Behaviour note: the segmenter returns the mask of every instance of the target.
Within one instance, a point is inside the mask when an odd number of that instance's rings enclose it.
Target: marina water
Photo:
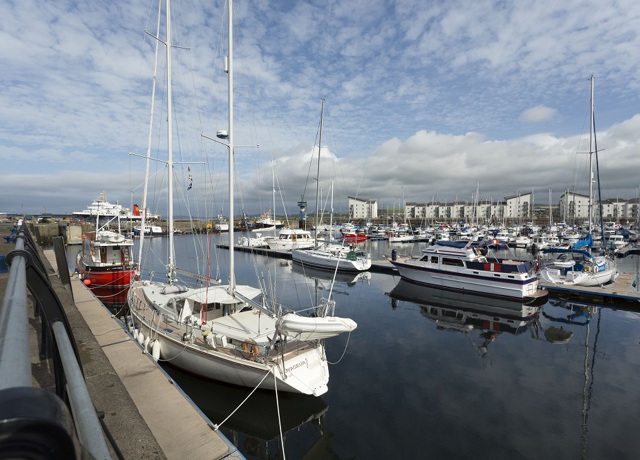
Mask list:
[[[371,273],[357,277],[340,275],[332,290],[338,315],[354,319],[359,325],[353,333],[326,340],[330,377],[328,393],[318,398],[279,393],[277,405],[274,391],[256,391],[238,411],[222,424],[221,430],[250,459],[282,459],[282,439],[287,459],[394,459],[398,458],[551,459],[636,459],[640,453],[640,437],[635,434],[640,423],[640,390],[640,314],[634,311],[552,298],[531,318],[497,325],[491,321],[491,312],[461,327],[460,317],[466,313],[450,308],[442,310],[451,318],[434,319],[434,290],[424,290],[425,298],[417,302],[393,295],[400,278],[387,274]],[[282,304],[307,307],[331,289],[329,273],[305,270],[289,261],[236,252],[237,282],[256,285],[256,275],[271,285]],[[223,422],[248,395],[251,390],[196,378],[165,364],[161,364],[215,425]],[[194,240],[212,251],[211,272],[225,282],[228,251],[216,248],[217,241],[226,242],[224,234],[208,239],[203,235],[176,236],[177,261],[203,262],[192,250]],[[384,241],[366,243],[375,262],[393,250],[418,254],[424,243],[392,246]],[[448,302],[475,303],[477,312],[500,302],[444,295]],[[166,238],[144,240],[159,256],[166,252]],[[620,260],[620,270],[635,272],[636,260],[629,258]],[[152,276],[164,276],[164,268],[159,262]],[[68,258],[73,261],[77,247],[69,247]],[[560,336],[547,333],[560,330]]]

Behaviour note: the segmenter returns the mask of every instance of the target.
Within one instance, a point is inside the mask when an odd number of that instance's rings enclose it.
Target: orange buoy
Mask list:
[[[84,285],[89,286],[91,284],[91,280],[87,278],[87,280],[86,278],[83,282]]]

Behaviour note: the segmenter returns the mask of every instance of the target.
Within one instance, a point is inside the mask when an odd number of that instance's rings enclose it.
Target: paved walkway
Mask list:
[[[211,428],[208,421],[191,401],[161,368],[147,355],[142,353],[140,346],[127,334],[120,323],[77,277],[72,277],[72,296],[62,285],[58,277],[53,250],[45,250],[43,261],[48,270],[54,288],[65,308],[81,357],[87,388],[97,411],[104,414],[104,422],[125,459],[182,459],[187,458],[240,460],[245,458],[224,436]],[[52,382],[51,377],[44,374],[51,371],[50,363],[39,361],[36,330],[32,342],[32,369],[34,386],[49,388]],[[0,302],[4,295],[8,274],[0,272]],[[15,245],[2,242],[0,246],[0,255],[5,255],[14,249]],[[32,305],[30,323],[37,326],[38,319],[34,318]]]

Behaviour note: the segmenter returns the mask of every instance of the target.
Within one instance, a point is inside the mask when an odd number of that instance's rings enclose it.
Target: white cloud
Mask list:
[[[551,119],[556,115],[557,111],[555,109],[541,105],[525,110],[520,116],[520,120],[525,122],[536,123],[547,121]]]
[[[615,196],[637,196],[638,109],[640,102],[640,11],[631,0],[601,1],[592,0],[503,2],[337,1],[323,2],[236,3],[236,127],[239,143],[260,143],[261,149],[242,149],[236,164],[245,202],[260,207],[270,193],[270,180],[262,180],[258,188],[252,182],[277,157],[280,183],[292,212],[308,178],[309,156],[317,133],[320,98],[328,100],[324,143],[332,153],[327,172],[336,177],[336,206],[347,195],[359,194],[389,204],[402,199],[420,201],[471,196],[479,181],[481,195],[499,198],[521,190],[553,188],[558,194],[566,187],[579,185],[580,147],[588,103],[588,76],[596,74],[596,106],[605,190]],[[0,182],[0,209],[14,209],[17,201],[38,211],[48,199],[47,207],[82,209],[106,188],[110,198],[129,200],[129,167],[141,167],[128,153],[146,151],[154,41],[143,30],[155,31],[157,3],[96,2],[43,4],[27,0],[0,4],[0,58],[4,66],[0,78],[0,162],[4,179]],[[191,49],[175,49],[176,108],[180,111],[177,148],[183,157],[197,156],[204,149],[215,154],[217,180],[222,183],[226,158],[219,148],[201,140],[199,132],[212,133],[226,126],[226,77],[221,68],[226,48],[222,4],[174,1],[175,42]],[[166,117],[158,101],[155,140],[164,141],[159,127]],[[158,89],[164,86],[164,72],[158,72]]]

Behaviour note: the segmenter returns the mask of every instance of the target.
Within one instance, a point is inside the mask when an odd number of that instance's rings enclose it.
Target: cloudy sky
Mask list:
[[[604,198],[636,198],[640,184],[640,9],[632,0],[537,0],[533,1],[355,0],[238,0],[234,3],[235,31],[235,107],[237,207],[253,214],[268,210],[272,199],[272,169],[277,179],[276,211],[295,215],[302,194],[315,210],[316,164],[310,162],[318,137],[322,98],[326,99],[320,183],[325,197],[333,178],[335,209],[346,209],[346,196],[378,200],[381,209],[397,206],[404,200],[417,202],[471,200],[478,189],[480,199],[499,199],[534,190],[536,202],[547,204],[550,188],[555,202],[565,189],[587,192],[590,75],[595,75],[595,107],[600,173]],[[2,65],[0,100],[0,212],[57,213],[83,209],[103,191],[110,202],[141,203],[144,160],[148,144],[158,0],[66,1],[3,0],[0,4],[0,61]],[[172,4],[175,120],[174,148],[179,201],[195,200],[195,192],[209,191],[209,206],[225,214],[227,162],[224,147],[203,138],[227,127],[227,100],[223,58],[227,51],[223,1],[174,0]],[[160,47],[151,157],[164,158],[166,113],[164,49]],[[151,190],[164,187],[163,162],[151,162]],[[149,208],[162,214],[160,195],[150,192]],[[214,185],[205,188],[205,178],[213,179]]]

